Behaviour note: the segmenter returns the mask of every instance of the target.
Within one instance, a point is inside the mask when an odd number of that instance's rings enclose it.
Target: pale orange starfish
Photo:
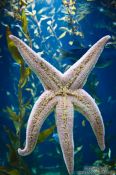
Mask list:
[[[89,122],[93,130],[96,137],[101,150],[105,149],[104,135],[105,136],[104,126],[101,114],[93,98],[86,92],[82,88],[84,85],[87,78],[91,71],[94,67],[106,43],[110,38],[110,36],[106,36],[101,39],[88,50],[80,60],[79,60],[72,66],[63,74],[37,54],[28,46],[21,40],[14,36],[10,35],[10,37],[14,42],[20,53],[25,61],[40,79],[43,85],[45,90],[44,92],[35,103],[30,115],[27,126],[26,137],[26,144],[24,149],[18,149],[18,153],[23,156],[27,155],[31,153],[35,147],[40,129],[43,123],[51,111],[55,109],[56,115],[56,122],[60,143],[64,158],[69,174],[72,174],[74,170],[74,154],[73,131],[73,123],[74,109],[75,109],[84,115]]]

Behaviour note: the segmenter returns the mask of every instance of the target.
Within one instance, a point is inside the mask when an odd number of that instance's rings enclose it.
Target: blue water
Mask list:
[[[48,18],[41,23],[41,35],[37,37],[34,32],[35,28],[33,29],[30,27],[34,24],[36,27],[36,23],[28,16],[28,27],[31,39],[38,44],[39,48],[35,48],[33,43],[33,49],[37,52],[44,52],[42,56],[49,62],[62,72],[64,72],[67,65],[72,65],[98,40],[105,35],[111,35],[111,44],[106,47],[100,57],[101,62],[111,60],[112,64],[104,68],[98,68],[97,65],[90,75],[88,81],[84,87],[92,96],[94,90],[89,85],[89,83],[94,75],[95,75],[99,84],[95,89],[96,93],[100,100],[99,108],[102,114],[105,126],[105,130],[106,150],[103,152],[107,154],[111,149],[111,155],[107,162],[112,165],[111,169],[116,169],[116,125],[115,127],[116,119],[116,77],[116,53],[115,51],[116,45],[112,43],[115,41],[116,35],[116,6],[104,1],[94,1],[88,2],[84,0],[82,1],[76,1],[76,5],[77,9],[76,14],[85,11],[85,12],[90,11],[83,19],[78,22],[79,17],[72,16],[71,19],[76,20],[75,28],[85,36],[82,37],[68,34],[58,41],[56,37],[60,36],[63,31],[59,30],[60,27],[64,27],[71,29],[72,26],[58,19],[64,16],[62,12],[62,2],[57,0],[52,0],[48,2],[44,1],[39,2],[35,0],[35,6],[34,10],[38,11],[45,7],[50,7],[43,14]],[[18,36],[19,27],[15,25],[21,26],[21,23],[4,14],[4,9],[10,9],[10,5],[8,5],[1,10],[0,22],[0,36],[1,34],[0,45],[1,50],[0,53],[0,144],[0,166],[4,166],[9,167],[12,169],[18,169],[14,166],[10,167],[9,163],[7,154],[9,154],[7,146],[10,142],[4,128],[6,126],[15,133],[16,133],[12,122],[8,114],[4,110],[8,107],[14,106],[14,110],[18,113],[17,91],[17,87],[19,76],[19,65],[15,63],[8,49],[6,39],[6,28],[5,24],[9,25],[13,34]],[[31,175],[38,174],[53,173],[59,172],[59,174],[68,174],[65,166],[55,129],[54,134],[50,135],[48,139],[38,145],[32,154],[23,158]],[[75,155],[75,171],[81,170],[88,165],[92,166],[95,161],[100,159],[97,153],[100,152],[94,135],[89,123],[85,120],[85,126],[82,126],[83,116],[76,112],[75,111],[74,130],[74,134],[75,148],[82,145],[83,147],[81,151]],[[28,87],[31,87],[32,81],[36,87],[35,97],[39,97],[43,88],[36,76],[32,72],[33,78],[28,81]],[[47,41],[43,41],[46,37],[50,35],[47,29],[48,25],[47,22],[52,19],[56,22],[53,23],[57,25],[55,31],[55,36],[50,37]],[[48,128],[49,122],[54,123],[54,112],[50,116],[49,121],[46,121],[42,129]],[[25,138],[25,129],[21,129],[21,141],[23,145]],[[23,91],[24,98],[28,100],[29,94]],[[30,109],[26,113],[24,121],[27,121]],[[41,20],[42,16],[37,14],[38,21]],[[70,41],[75,41],[72,46],[67,43]],[[20,173],[20,175],[26,175],[26,172]],[[55,137],[54,141],[50,141],[50,139]],[[0,175],[5,173],[0,170]],[[34,101],[32,99],[31,104],[33,105]],[[50,14],[54,9],[54,13]],[[56,153],[58,149],[60,153]]]

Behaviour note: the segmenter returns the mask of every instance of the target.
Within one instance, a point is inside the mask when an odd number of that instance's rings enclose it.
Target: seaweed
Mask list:
[[[7,134],[9,139],[9,143],[7,144],[6,145],[8,150],[7,155],[8,165],[6,166],[1,166],[0,169],[0,173],[5,173],[9,175],[15,175],[21,174],[25,171],[25,175],[30,175],[31,173],[26,163],[18,154],[17,150],[21,145],[21,141],[20,143],[21,137],[20,132],[25,126],[24,118],[25,118],[27,110],[30,109],[30,104],[32,101],[34,97],[34,95],[33,94],[29,94],[33,97],[31,97],[25,101],[23,97],[24,90],[28,89],[27,86],[29,79],[30,75],[31,77],[31,72],[29,68],[25,66],[25,65],[22,58],[14,44],[8,37],[11,32],[9,27],[7,27],[6,32],[6,36],[7,40],[8,48],[11,54],[13,59],[20,65],[20,76],[18,82],[17,98],[18,108],[18,112],[15,111],[15,106],[10,107],[6,107],[4,110],[8,115],[13,124],[13,126],[14,130],[9,128],[10,127],[6,126],[4,128],[5,133]],[[40,133],[38,139],[38,143],[40,143],[42,142],[50,136],[53,132],[55,128],[55,125],[53,125],[46,129]]]
[[[7,46],[12,58],[13,59],[15,63],[19,65],[19,75],[17,87],[17,92],[13,91],[15,92],[16,100],[16,106],[10,105],[12,106],[7,106],[4,110],[4,111],[12,122],[12,130],[8,125],[4,126],[4,131],[6,134],[8,138],[8,143],[6,143],[7,151],[6,157],[7,161],[7,164],[3,166],[0,166],[0,174],[15,175],[22,175],[20,174],[30,175],[31,173],[31,168],[28,167],[26,162],[23,158],[19,156],[17,151],[18,147],[22,146],[21,138],[21,134],[20,133],[25,127],[26,121],[25,123],[25,118],[27,115],[28,111],[31,107],[31,103],[36,100],[36,93],[35,89],[34,80],[31,84],[31,87],[29,83],[30,79],[33,79],[33,75],[31,72],[30,68],[26,66],[21,55],[11,39],[9,37],[12,33],[10,28],[7,24],[6,26],[6,36]],[[31,40],[29,35],[27,18],[26,15],[24,7],[21,12],[21,30],[28,42],[31,47],[32,47],[32,45]],[[49,128],[43,130],[39,135],[38,139],[38,143],[42,142],[50,136],[53,132],[55,128],[55,127],[54,123],[53,125],[49,126]],[[24,95],[23,95],[26,91],[30,93],[28,99],[28,96],[25,100]],[[27,5],[23,2],[24,3],[20,4],[22,6]],[[17,110],[16,108],[17,105]]]
[[[12,57],[16,63],[20,65],[20,76],[18,81],[17,100],[18,105],[18,109],[17,113],[15,110],[15,106],[10,107],[6,107],[4,110],[8,115],[13,124],[14,130],[11,129],[7,126],[4,127],[4,130],[8,136],[9,140],[9,143],[6,144],[8,150],[7,155],[8,164],[9,165],[0,167],[0,171],[1,173],[5,173],[9,175],[15,175],[22,174],[22,172],[25,172],[26,175],[30,175],[30,172],[26,164],[21,157],[20,158],[17,152],[17,148],[21,145],[20,140],[20,132],[23,127],[24,127],[24,123],[23,119],[25,116],[26,110],[29,105],[29,103],[25,103],[23,99],[23,91],[28,81],[29,75],[30,77],[31,72],[29,68],[25,66],[21,55],[20,54],[12,41],[10,40],[9,36],[11,33],[10,28],[11,27],[7,26],[6,31],[6,36],[8,48],[10,53],[11,53]]]

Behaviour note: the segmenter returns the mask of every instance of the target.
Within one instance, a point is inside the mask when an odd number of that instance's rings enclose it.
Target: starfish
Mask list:
[[[54,67],[40,56],[40,54],[35,53],[30,47],[18,38],[16,36],[10,35],[9,37],[13,40],[20,53],[25,61],[28,65],[35,73],[39,78],[42,83],[45,90],[39,98],[35,103],[33,107],[27,124],[26,137],[26,143],[24,149],[18,149],[19,155],[24,156],[29,155],[34,149],[36,145],[39,132],[45,120],[51,111],[55,110],[55,117],[57,129],[64,160],[69,174],[72,174],[74,170],[74,152],[73,131],[74,109],[76,110],[86,117],[90,124],[96,137],[99,146],[101,150],[105,150],[105,143],[104,139],[105,135],[104,125],[102,117],[98,107],[97,106],[94,99],[83,89],[82,89],[90,73],[94,67],[99,57],[102,52],[105,45],[110,38],[110,36],[108,35],[102,38],[91,47],[82,57],[63,74]]]

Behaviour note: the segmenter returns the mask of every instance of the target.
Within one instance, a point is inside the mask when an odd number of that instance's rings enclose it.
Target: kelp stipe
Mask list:
[[[6,36],[8,48],[10,53],[11,53],[12,57],[17,64],[19,64],[20,70],[19,68],[20,74],[19,72],[20,76],[19,78],[17,88],[18,86],[17,94],[13,94],[18,97],[17,98],[18,109],[16,113],[15,108],[15,106],[7,107],[4,110],[5,113],[6,111],[13,124],[14,129],[10,129],[8,126],[4,126],[4,130],[8,136],[9,140],[9,143],[6,145],[8,149],[7,157],[8,163],[8,164],[9,165],[0,167],[0,173],[4,173],[10,175],[21,175],[24,171],[25,173],[25,175],[29,175],[31,174],[25,162],[18,154],[17,149],[21,143],[20,142],[20,132],[21,130],[24,126],[24,122],[23,120],[25,116],[26,111],[29,106],[29,102],[27,99],[27,102],[24,102],[23,95],[22,95],[28,81],[28,79],[31,73],[30,69],[27,67],[25,67],[23,60],[20,54],[12,41],[10,40],[9,35],[10,34],[11,34],[10,28],[7,26],[6,31]]]
[[[31,171],[28,167],[24,159],[18,155],[17,149],[21,146],[21,141],[20,143],[21,138],[20,134],[21,130],[25,127],[24,117],[26,116],[26,112],[31,108],[30,103],[35,100],[35,95],[30,87],[28,87],[28,83],[30,78],[32,79],[31,75],[31,71],[29,67],[25,66],[22,57],[12,41],[9,37],[12,33],[11,34],[10,28],[8,25],[6,28],[6,37],[8,49],[11,55],[14,60],[19,66],[19,75],[20,75],[17,86],[17,94],[14,95],[18,97],[17,98],[16,100],[18,105],[17,107],[18,109],[16,113],[15,108],[15,106],[8,107],[8,105],[4,110],[4,112],[6,112],[11,120],[13,124],[14,129],[13,130],[8,127],[9,126],[4,126],[4,132],[8,135],[9,141],[10,142],[6,145],[8,150],[7,157],[8,165],[4,166],[0,166],[0,173],[4,173],[10,175],[20,175],[22,174],[27,175],[31,175]],[[38,143],[40,143],[42,142],[50,136],[53,132],[55,128],[55,125],[53,125],[41,132],[38,138]],[[25,100],[23,97],[23,93],[26,91],[30,91],[30,98]],[[22,27],[25,33],[27,39],[29,36],[26,29],[28,27],[24,26],[26,27]],[[26,17],[24,14],[23,14],[24,22]],[[33,87],[34,88],[35,88],[34,84]]]

